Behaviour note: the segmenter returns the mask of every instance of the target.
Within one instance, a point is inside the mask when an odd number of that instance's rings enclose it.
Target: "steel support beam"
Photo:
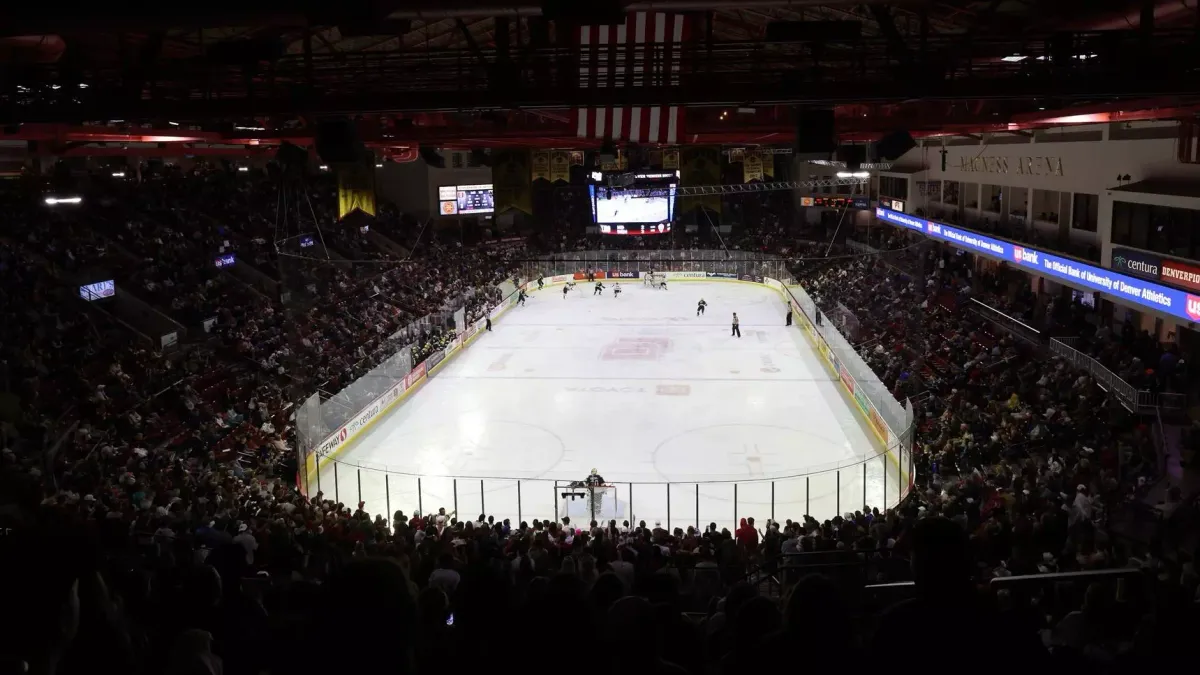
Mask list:
[[[681,197],[715,195],[722,195],[751,194],[776,191],[795,190],[808,190],[823,187],[865,185],[869,179],[851,178],[849,179],[822,179],[803,181],[793,181],[762,183],[730,184],[699,186],[681,186],[676,188],[676,196]],[[653,189],[626,189],[621,193],[636,196],[652,196]]]

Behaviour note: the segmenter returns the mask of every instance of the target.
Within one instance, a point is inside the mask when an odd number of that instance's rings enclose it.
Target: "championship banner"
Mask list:
[[[721,183],[721,152],[718,147],[704,146],[693,146],[682,150],[680,171],[681,175],[680,184],[685,187],[694,186],[717,185]],[[721,213],[721,196],[717,194],[679,197],[679,213],[684,213],[700,207],[717,213]]]
[[[761,152],[760,148],[750,148],[745,151],[743,158],[743,168],[744,182],[749,183],[753,181],[763,181],[763,164]]]
[[[351,163],[339,163],[334,166],[338,181],[339,221],[356,210],[370,216],[376,216],[375,173],[373,153],[368,153],[361,162]]]
[[[673,147],[663,149],[663,170],[678,170],[680,167],[680,156],[679,149]]]
[[[614,160],[601,162],[601,171],[615,171],[628,169],[628,159],[625,155],[623,149],[619,149]]]
[[[553,182],[570,182],[570,154],[566,151],[554,151],[551,156],[550,171],[550,180]]]
[[[493,166],[494,210],[498,214],[514,209],[532,215],[532,202],[531,159],[529,150],[511,149],[493,152]]]
[[[729,163],[739,163],[744,161],[744,157],[746,152],[746,148],[732,148],[729,152]]]
[[[532,151],[532,169],[531,180],[535,182],[539,180],[551,181],[550,170],[550,151]]]
[[[762,171],[764,181],[768,179],[774,179],[775,175],[775,159],[776,155],[773,152],[768,154],[762,154]]]

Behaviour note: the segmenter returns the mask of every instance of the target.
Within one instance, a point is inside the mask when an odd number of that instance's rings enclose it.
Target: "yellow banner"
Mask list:
[[[532,151],[532,169],[531,180],[533,181],[544,180],[551,181],[550,152],[548,151]]]
[[[554,151],[551,156],[550,173],[550,180],[553,182],[570,182],[570,154],[566,151]]]
[[[719,148],[707,146],[692,146],[683,150],[681,156],[681,186],[707,186],[721,184],[721,152]],[[685,213],[698,207],[717,213],[721,213],[721,199],[719,194],[684,197],[679,198],[679,213]]]
[[[357,163],[346,163],[335,165],[338,183],[339,221],[357,209],[370,216],[376,216],[375,174],[374,157],[369,153],[365,160]]]
[[[611,171],[624,170],[628,168],[628,159],[623,150],[618,150],[613,160],[605,161],[601,161],[601,171]]]
[[[499,214],[514,209],[532,215],[532,201],[531,160],[529,150],[503,150],[493,153],[493,180],[495,212]]]
[[[763,177],[763,164],[761,152],[760,148],[750,148],[745,150],[743,158],[743,168],[744,182],[747,183],[754,181],[762,181]]]
[[[663,170],[678,170],[680,167],[680,156],[679,149],[674,147],[663,149]]]

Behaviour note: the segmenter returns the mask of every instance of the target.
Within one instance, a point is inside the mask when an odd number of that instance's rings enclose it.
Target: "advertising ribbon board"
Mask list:
[[[1083,289],[1106,293],[1137,306],[1157,311],[1189,322],[1200,321],[1200,297],[1184,291],[1042,251],[1038,249],[993,238],[963,228],[955,227],[877,206],[876,218],[892,225],[921,232],[927,236],[949,243],[957,248],[1007,262],[1012,265]],[[1171,267],[1164,262],[1164,267],[1159,278],[1169,278]],[[1195,288],[1200,291],[1200,284]]]

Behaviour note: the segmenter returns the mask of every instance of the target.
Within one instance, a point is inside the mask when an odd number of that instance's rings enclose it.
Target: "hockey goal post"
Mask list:
[[[593,486],[584,485],[580,482],[564,481],[556,481],[555,491],[556,509],[556,519],[560,523],[563,517],[569,517],[574,525],[585,525],[591,521],[604,522],[626,518],[624,505],[619,499],[617,487],[611,484],[604,484]]]

